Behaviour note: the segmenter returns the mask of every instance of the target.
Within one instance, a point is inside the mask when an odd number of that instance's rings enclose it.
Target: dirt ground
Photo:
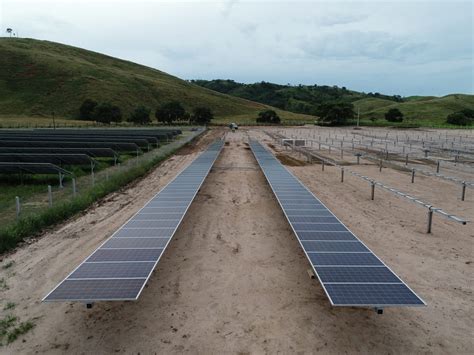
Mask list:
[[[246,143],[249,135],[270,142],[260,129],[226,134],[226,145],[138,301],[97,303],[91,310],[78,303],[41,304],[41,298],[196,156],[219,132],[211,131],[198,144],[167,161],[142,180],[122,192],[113,194],[83,215],[55,229],[4,258],[1,265],[14,264],[7,269],[0,268],[0,279],[4,278],[8,288],[1,291],[2,305],[10,301],[18,304],[12,313],[24,320],[34,319],[35,328],[12,344],[0,348],[0,353],[85,353],[102,354],[115,352],[128,354],[179,353],[375,353],[400,354],[436,353],[472,354],[474,329],[472,269],[474,232],[471,226],[460,226],[436,216],[432,235],[424,234],[426,214],[420,207],[378,190],[375,201],[370,200],[369,189],[356,180],[348,178],[342,185],[338,180],[339,172],[328,167],[323,174],[319,165],[289,167],[327,206],[428,303],[428,308],[387,308],[382,316],[368,309],[331,307],[318,281],[309,278],[307,272],[310,267]],[[460,207],[458,201],[445,201],[443,208],[461,208],[472,216],[474,212],[472,199]],[[400,179],[386,171],[383,179],[395,183]],[[443,201],[443,186],[440,182],[438,198]],[[421,195],[429,190],[420,186]]]

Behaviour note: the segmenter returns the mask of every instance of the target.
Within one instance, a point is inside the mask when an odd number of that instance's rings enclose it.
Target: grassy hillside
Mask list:
[[[30,117],[49,117],[54,110],[56,117],[77,118],[79,105],[87,98],[118,105],[126,117],[136,105],[144,105],[154,109],[162,103],[171,100],[178,100],[189,110],[197,106],[209,106],[217,117],[244,117],[249,120],[254,118],[258,112],[266,107],[265,105],[234,97],[203,88],[152,68],[82,49],[52,42],[29,39],[0,38],[0,113],[0,117],[7,117],[21,120]],[[309,118],[289,113],[281,112],[283,119],[302,120]]]
[[[404,115],[405,121],[420,124],[428,122],[435,125],[444,123],[447,115],[460,110],[469,108],[474,110],[474,95],[453,94],[442,97],[411,97],[400,103],[391,102],[386,100],[373,98],[367,99],[362,99],[354,102],[354,106],[360,108],[361,119],[369,119],[384,120],[384,115],[387,110],[391,108],[398,108]]]
[[[331,101],[336,102],[349,102],[353,104],[355,113],[360,108],[362,123],[374,124],[390,124],[384,120],[384,115],[387,110],[394,107],[399,108],[404,114],[406,118],[405,123],[411,123],[424,126],[443,125],[447,115],[467,108],[474,109],[474,95],[455,94],[442,97],[426,96],[418,96],[402,97],[398,95],[391,96],[378,93],[366,93],[349,90],[344,87],[312,85],[300,85],[296,86],[275,84],[264,82],[252,84],[238,83],[234,81],[217,79],[212,81],[200,80],[193,80],[192,82],[210,89],[278,107],[292,112],[313,114],[317,116],[321,104]]]
[[[391,96],[378,93],[365,93],[349,90],[344,87],[321,85],[283,85],[265,82],[250,84],[239,83],[232,80],[215,79],[210,81],[206,80],[192,80],[191,82],[206,88],[227,94],[273,106],[285,110],[297,113],[317,115],[320,105],[329,101],[337,101],[352,102],[366,98],[376,98],[394,102],[403,100],[399,95]]]

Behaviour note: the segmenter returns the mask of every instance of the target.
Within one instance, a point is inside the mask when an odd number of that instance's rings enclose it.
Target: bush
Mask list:
[[[94,118],[93,114],[95,109],[98,104],[96,101],[90,99],[86,99],[82,104],[79,109],[79,118],[85,120],[93,120]]]
[[[319,122],[331,126],[342,125],[346,124],[348,120],[353,120],[355,116],[354,110],[354,106],[350,103],[346,102],[330,102],[322,104],[318,109],[317,112],[320,117]]]
[[[453,113],[447,116],[446,122],[450,124],[456,125],[460,125],[464,126],[471,125],[474,123],[474,110],[466,109],[461,111]]]
[[[190,116],[191,123],[195,124],[206,125],[214,118],[212,111],[207,107],[198,107],[193,110],[193,113],[191,117]]]
[[[162,122],[170,124],[174,121],[184,119],[186,112],[184,108],[180,103],[176,101],[172,101],[164,104],[159,107],[156,111],[155,116],[157,118],[158,122]]]
[[[267,110],[259,113],[257,118],[256,121],[258,123],[263,123],[278,124],[281,122],[280,118],[274,110]]]
[[[122,116],[121,111],[119,107],[108,103],[99,103],[95,109],[93,114],[95,121],[106,124],[110,124],[112,122],[119,122],[122,120]]]
[[[150,115],[151,111],[150,109],[144,106],[138,106],[132,113],[128,120],[130,122],[137,124],[145,125],[150,123],[151,121]]]
[[[385,119],[390,122],[402,122],[403,120],[403,113],[397,108],[390,108],[385,114]]]

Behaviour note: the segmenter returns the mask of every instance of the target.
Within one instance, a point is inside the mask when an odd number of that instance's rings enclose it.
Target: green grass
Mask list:
[[[460,128],[457,126],[446,124],[446,116],[450,114],[467,108],[474,109],[474,95],[457,94],[453,94],[442,97],[411,97],[405,102],[399,103],[376,98],[370,98],[359,100],[354,102],[355,107],[360,107],[360,113],[361,121],[369,125],[393,126],[395,124],[385,121],[384,114],[391,108],[398,108],[404,115],[404,124],[409,123],[416,125],[427,127],[446,128]],[[375,123],[369,123],[371,118],[376,119]]]
[[[4,115],[0,109],[0,128],[53,128],[53,121],[52,117],[42,116],[35,116],[13,115]],[[62,117],[55,117],[55,127],[86,127],[93,126],[95,122],[70,119]]]
[[[10,314],[1,319],[0,320],[0,346],[14,342],[18,337],[25,334],[30,330],[34,328],[35,324],[30,321],[22,322],[18,323],[19,319],[15,316]]]
[[[3,310],[5,311],[14,309],[16,307],[15,303],[11,302],[6,302],[8,303],[4,306]]]
[[[256,125],[257,114],[252,115],[246,114],[241,115],[233,115],[217,117],[212,122],[212,124],[221,125],[228,124],[234,122],[243,125]],[[283,124],[291,124],[289,125],[297,124],[301,124],[314,123],[315,119],[314,116],[292,113],[292,112],[275,109],[275,110],[281,119]]]
[[[4,265],[2,265],[2,269],[6,270],[10,268],[14,265],[14,261],[10,261]]]
[[[153,110],[165,101],[178,100],[190,111],[197,106],[209,106],[218,118],[248,114],[256,117],[257,113],[269,106],[216,92],[193,84],[158,70],[138,64],[82,49],[53,42],[30,39],[20,39],[0,38],[0,121],[0,125],[24,123],[30,124],[30,118],[40,124],[41,120],[51,123],[51,115],[53,111],[62,124],[67,119],[77,118],[79,106],[86,98],[110,102],[120,106],[126,118],[137,105],[145,105]]]

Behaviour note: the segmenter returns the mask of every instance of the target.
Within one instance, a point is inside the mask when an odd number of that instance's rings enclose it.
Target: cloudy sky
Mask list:
[[[408,95],[442,95],[450,93],[474,93],[473,54],[473,1],[396,1],[262,1],[209,1],[93,0],[0,0],[0,25],[4,36],[6,27],[13,27],[21,36],[55,41],[85,48],[141,63],[186,79],[230,78],[242,82],[268,81],[277,83],[337,85],[367,92]]]

